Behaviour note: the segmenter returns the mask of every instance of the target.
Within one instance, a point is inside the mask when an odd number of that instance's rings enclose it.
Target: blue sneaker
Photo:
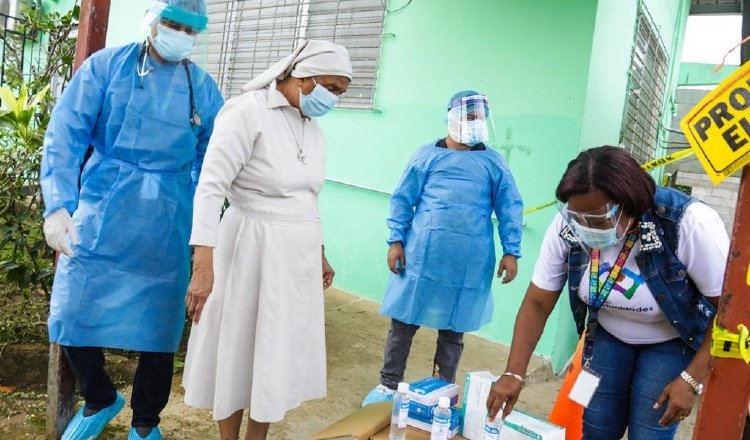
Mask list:
[[[80,409],[69,423],[63,435],[61,440],[88,440],[95,439],[102,432],[105,427],[120,411],[124,407],[125,400],[122,394],[117,391],[115,402],[111,405],[102,409],[95,414],[88,416],[84,416],[84,412],[85,406]]]
[[[381,384],[376,387],[370,391],[363,401],[362,404],[363,407],[374,403],[393,400],[394,390],[390,389],[385,386]]]
[[[141,437],[137,432],[136,428],[132,427],[129,433],[128,440],[162,440],[163,438],[160,429],[157,427],[153,427],[151,431],[147,437]]]

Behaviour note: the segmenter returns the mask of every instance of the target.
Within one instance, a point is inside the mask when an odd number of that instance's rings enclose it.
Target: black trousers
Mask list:
[[[171,389],[174,357],[174,353],[141,352],[134,379],[131,406],[133,410],[132,426],[138,428],[156,427],[160,421],[159,415],[166,405],[168,401]],[[105,360],[102,347],[82,347],[62,346],[62,350],[79,384],[87,409],[96,411],[111,405],[116,400],[116,389],[104,369]]]
[[[396,389],[399,382],[402,382],[413,338],[416,332],[420,327],[416,325],[407,324],[392,318],[391,327],[386,341],[384,353],[384,365],[381,371],[381,384],[391,389]],[[445,329],[438,331],[438,335],[433,366],[433,376],[451,383],[455,382],[456,374],[464,346],[462,333]]]

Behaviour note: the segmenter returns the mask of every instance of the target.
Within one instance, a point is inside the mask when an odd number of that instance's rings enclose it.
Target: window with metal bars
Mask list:
[[[207,41],[205,52],[196,54],[197,58],[216,79],[225,97],[231,97],[241,94],[241,87],[248,81],[290,53],[302,39],[317,39],[333,41],[348,47],[353,67],[353,79],[346,94],[342,96],[338,106],[346,108],[369,109],[373,107],[385,12],[385,0],[208,0],[209,25],[205,37]]]
[[[620,143],[641,163],[654,159],[656,155],[658,138],[665,92],[668,63],[668,59],[666,51],[645,6],[642,4],[637,19],[636,36],[633,49],[629,74],[627,98],[623,123],[621,131]]]

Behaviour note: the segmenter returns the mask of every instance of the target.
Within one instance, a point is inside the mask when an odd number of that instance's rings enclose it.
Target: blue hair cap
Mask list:
[[[206,29],[208,22],[207,9],[205,0],[169,0],[168,4],[160,14],[160,17],[186,26],[199,31],[203,31]]]

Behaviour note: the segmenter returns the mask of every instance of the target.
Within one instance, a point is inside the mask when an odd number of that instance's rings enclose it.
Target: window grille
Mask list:
[[[621,135],[620,143],[641,163],[654,159],[656,155],[658,138],[665,92],[668,63],[667,54],[645,6],[642,5],[637,18],[636,36],[633,49],[629,74],[627,97]]]
[[[353,64],[353,79],[348,91],[339,102],[339,107],[363,109],[372,109],[373,105],[385,14],[385,0],[208,0],[209,25],[205,36],[208,40],[203,53],[195,54],[196,60],[205,65],[207,71],[214,76],[226,98],[239,95],[244,84],[282,58],[290,53],[297,44],[304,39],[320,39],[332,41],[347,46]]]

